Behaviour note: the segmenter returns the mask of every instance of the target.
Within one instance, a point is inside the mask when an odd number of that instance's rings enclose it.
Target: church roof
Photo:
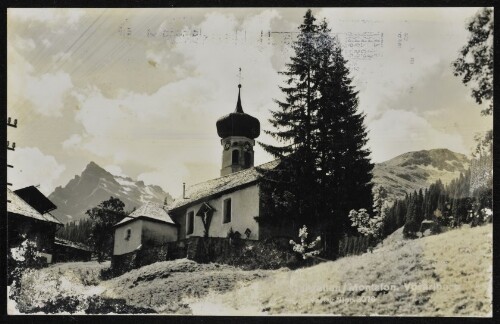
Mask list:
[[[226,193],[232,192],[251,185],[257,182],[259,174],[255,167],[251,168],[229,174],[225,176],[199,183],[186,188],[185,198],[180,197],[173,202],[170,206],[170,211],[174,211],[200,202],[206,200],[220,196]],[[276,160],[260,165],[259,168],[266,169],[271,169],[277,166],[280,160]]]
[[[61,225],[63,224],[53,216],[48,213],[42,214],[25,201],[14,192],[7,187],[7,212],[16,214],[35,219],[40,221],[49,222]]]
[[[151,202],[147,202],[134,211],[122,220],[113,226],[123,225],[121,224],[127,223],[138,218],[144,218],[171,224],[176,225],[176,224],[170,217],[165,209],[163,209],[163,205],[156,203]]]
[[[258,119],[248,114],[244,113],[241,103],[241,98],[240,93],[241,85],[238,85],[239,88],[238,93],[238,98],[236,107],[235,111],[218,119],[216,123],[217,131],[219,137],[224,138],[231,136],[242,136],[247,137],[253,139],[257,138],[260,134],[260,123]]]

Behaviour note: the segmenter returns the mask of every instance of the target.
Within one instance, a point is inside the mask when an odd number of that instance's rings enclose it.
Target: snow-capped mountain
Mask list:
[[[405,193],[409,193],[417,190],[426,188],[439,179],[446,185],[454,179],[458,177],[469,168],[470,161],[466,155],[454,152],[447,149],[432,149],[405,153],[387,161],[375,165],[373,172],[375,185],[381,185],[385,187],[393,197],[404,197]]]
[[[89,209],[95,207],[100,203],[108,199],[112,196],[118,198],[125,203],[125,211],[129,211],[149,201],[160,203],[164,202],[166,197],[169,204],[174,199],[160,187],[155,185],[145,185],[143,181],[135,181],[128,177],[113,175],[93,162],[90,162],[81,175],[77,175],[64,187],[58,187],[48,197],[58,208],[51,213],[63,222],[75,221],[86,217],[85,212]]]

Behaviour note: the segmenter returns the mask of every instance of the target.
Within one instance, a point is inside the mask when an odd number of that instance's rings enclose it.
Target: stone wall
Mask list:
[[[201,263],[207,263],[211,262],[232,265],[241,267],[245,269],[276,269],[282,267],[291,267],[297,264],[298,260],[297,255],[293,252],[287,239],[283,238],[269,239],[261,241],[223,238],[212,238],[193,237],[177,242],[169,242],[157,245],[145,245],[139,250],[122,255],[117,255],[112,257],[111,269],[114,275],[120,275],[129,270],[157,262],[185,258]]]

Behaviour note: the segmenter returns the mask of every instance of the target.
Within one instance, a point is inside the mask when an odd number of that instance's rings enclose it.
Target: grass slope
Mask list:
[[[191,310],[185,299],[197,298],[205,296],[211,292],[225,292],[234,289],[237,285],[266,276],[274,271],[259,270],[245,271],[228,265],[212,264],[199,264],[193,261],[184,259],[160,262],[130,271],[121,276],[102,283],[105,288],[102,297],[113,298],[125,298],[128,305],[152,308],[158,312],[163,313],[190,314]]]
[[[443,234],[410,241],[402,241],[397,233],[372,253],[344,258],[336,261],[323,263],[313,267],[280,273],[222,295],[212,294],[201,300],[189,302],[195,314],[215,314],[219,313],[244,314],[324,314],[357,315],[474,316],[490,316],[492,297],[491,285],[492,269],[492,224],[482,227],[457,229]]]

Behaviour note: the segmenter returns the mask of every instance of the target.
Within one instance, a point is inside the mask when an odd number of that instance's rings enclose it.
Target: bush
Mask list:
[[[264,241],[248,242],[244,248],[240,257],[236,259],[236,265],[240,264],[245,269],[277,269],[283,267],[294,267],[298,262],[298,257],[289,251],[289,247],[287,244],[287,238],[271,238]]]
[[[471,223],[471,227],[479,226],[484,224],[487,223],[491,223],[492,221],[493,215],[493,211],[489,208],[483,208],[471,213],[472,217]]]
[[[47,314],[70,313],[70,314],[84,312],[87,314],[107,314],[111,313],[122,314],[145,314],[158,313],[154,310],[149,308],[138,307],[127,305],[125,299],[118,299],[104,298],[96,295],[87,297],[77,296],[67,296],[59,295],[52,299],[48,300],[42,307],[38,306],[28,310],[27,313],[35,313],[42,312]]]
[[[300,230],[299,228],[299,233],[300,243],[296,243],[295,241],[291,240],[289,242],[293,247],[293,251],[299,253],[302,257],[304,259],[310,258],[319,255],[320,251],[317,247],[321,240],[320,235],[313,241],[309,243],[305,243],[308,235],[307,228],[304,224]]]
[[[36,243],[26,238],[19,246],[11,248],[7,257],[8,267],[8,276],[7,284],[12,286],[11,294],[14,298],[21,287],[21,278],[23,274],[31,269],[39,269],[46,266],[47,262],[46,258],[41,256],[37,249]]]

